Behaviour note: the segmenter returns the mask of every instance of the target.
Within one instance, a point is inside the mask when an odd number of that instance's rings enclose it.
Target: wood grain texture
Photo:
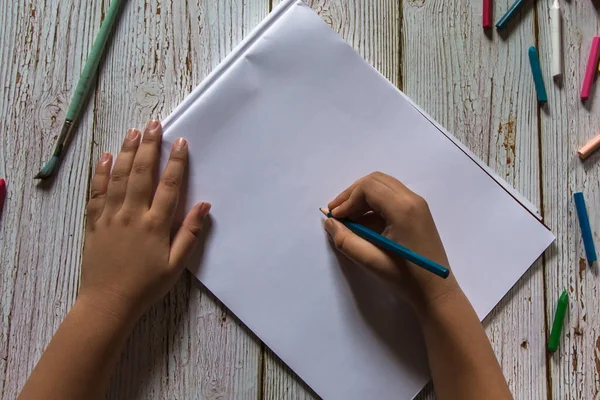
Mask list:
[[[393,83],[398,86],[400,69],[399,64],[400,60],[399,47],[400,23],[400,6],[397,0],[304,0],[308,5],[330,26],[348,42],[359,54]],[[273,0],[273,6],[279,4],[281,0]]]
[[[310,0],[305,2],[329,25],[337,32],[368,62],[377,69],[389,80],[396,85],[400,85],[400,55],[399,51],[400,27],[400,3],[395,0]],[[265,400],[276,399],[312,399],[317,396],[286,366],[277,357],[274,353],[267,351],[264,358],[263,391]],[[273,5],[277,5],[280,1],[275,0]]]
[[[535,43],[534,26],[534,14],[530,6],[525,7],[503,38],[495,31],[487,36],[481,28],[481,1],[403,0],[402,79],[405,93],[457,137],[505,179],[539,207],[542,203],[539,188],[538,114],[526,50]],[[515,398],[546,398],[543,270],[539,260],[515,286],[485,320],[486,330]],[[512,0],[494,1],[496,19],[506,10]],[[430,388],[422,397],[431,397]]]
[[[562,338],[557,352],[549,356],[548,365],[552,399],[596,399],[600,397],[600,319],[599,274],[598,265],[587,265],[572,194],[579,191],[584,193],[596,245],[599,249],[600,212],[597,207],[600,201],[599,183],[600,157],[597,153],[584,162],[579,161],[576,150],[600,132],[600,87],[596,83],[589,101],[583,105],[579,97],[592,37],[600,33],[600,10],[594,7],[593,2],[562,2],[561,7],[563,14],[564,77],[561,88],[551,82],[550,74],[551,37],[549,23],[549,4],[538,4],[539,26],[539,47],[549,100],[547,113],[541,113],[542,149],[542,185],[544,196],[544,220],[557,236],[556,244],[546,253],[546,282],[547,294],[546,317],[550,325],[553,321],[556,304],[562,290],[567,290],[570,298],[569,309],[564,325]]]
[[[1,322],[0,341],[0,398],[14,399],[48,342],[73,302],[77,292],[84,220],[84,209],[89,173],[89,146],[93,113],[88,111],[81,119],[77,131],[55,180],[42,186],[36,184],[33,177],[50,155],[63,121],[74,86],[85,61],[100,21],[99,1],[74,2],[71,7],[58,0],[36,1],[0,2],[0,75],[2,83],[0,98],[0,175],[6,177],[8,192],[0,222],[0,252],[3,264],[0,270]]]
[[[164,119],[268,12],[268,0],[199,0],[195,1],[131,2],[125,8],[99,81],[94,134],[93,159],[97,159],[102,151],[117,153],[127,129],[133,127],[141,129],[149,119]],[[111,385],[110,398],[157,398],[256,399],[260,390],[260,342],[236,321],[234,317],[187,272],[182,280],[161,303],[155,306],[141,321],[130,339]]]
[[[582,106],[578,96],[592,36],[600,32],[600,11],[590,2],[561,2],[564,18],[565,78],[561,88],[550,81],[549,2],[528,2],[502,38],[495,31],[486,37],[481,28],[481,0],[309,0],[309,5],[372,65],[406,93],[536,205],[557,237],[557,243],[527,272],[484,323],[515,398],[591,399],[600,397],[600,301],[598,295],[598,265],[587,266],[571,194],[584,191],[593,228],[600,226],[600,214],[593,209],[600,199],[599,154],[582,163],[574,151],[600,131],[600,96],[597,84],[592,99]],[[127,127],[141,127],[150,118],[163,119],[235,46],[279,0],[131,0],[127,3],[98,77],[98,88],[91,100],[55,182],[39,188],[32,179],[52,149],[73,90],[109,2],[97,0],[77,2],[26,0],[0,3],[0,78],[3,83],[0,99],[0,175],[8,181],[8,195],[0,221],[0,305],[2,320],[0,331],[0,398],[14,399],[77,294],[87,192],[91,170],[101,151],[117,152]],[[304,399],[318,397],[187,272],[171,293],[142,319],[129,341],[111,385],[109,398]],[[571,301],[559,350],[553,356],[545,352],[547,330],[553,319],[556,302],[562,288],[569,291]],[[530,45],[538,45],[549,98],[548,108],[538,110],[526,52]],[[494,1],[496,21],[513,0]],[[419,398],[433,398],[433,387],[428,385]]]

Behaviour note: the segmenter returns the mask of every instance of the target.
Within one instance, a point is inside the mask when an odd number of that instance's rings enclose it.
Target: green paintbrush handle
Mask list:
[[[72,97],[70,105],[66,115],[66,120],[75,121],[79,115],[84,105],[85,100],[93,85],[95,75],[97,71],[104,50],[113,27],[117,20],[122,0],[112,0],[107,13],[94,42],[90,53],[80,77],[75,91]]]

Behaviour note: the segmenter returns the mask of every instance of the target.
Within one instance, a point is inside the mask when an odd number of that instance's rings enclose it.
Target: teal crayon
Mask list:
[[[432,273],[445,279],[449,276],[449,269],[401,245],[370,229],[362,225],[347,219],[337,219],[340,222],[357,235],[379,247],[398,255],[418,266]],[[320,211],[329,218],[334,218],[330,211],[320,207]]]
[[[501,18],[497,23],[496,26],[497,29],[502,29],[507,25],[509,20],[516,14],[523,4],[524,4],[525,0],[516,0],[509,9]]]
[[[537,50],[533,45],[528,49],[530,63],[537,95],[538,103],[543,104],[547,102],[547,95],[545,87],[541,69],[540,62]]]

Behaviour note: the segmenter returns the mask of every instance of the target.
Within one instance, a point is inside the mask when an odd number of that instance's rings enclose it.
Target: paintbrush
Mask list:
[[[110,34],[114,25],[117,20],[122,0],[112,0],[105,18],[101,25],[100,29],[94,42],[89,56],[87,60],[68,109],[64,123],[51,157],[35,177],[35,179],[46,179],[53,175],[57,170],[64,155],[65,146],[73,132],[75,122],[82,112],[87,98],[92,88],[96,73]]]

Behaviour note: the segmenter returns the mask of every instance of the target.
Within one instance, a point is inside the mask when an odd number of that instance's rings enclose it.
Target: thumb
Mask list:
[[[192,208],[185,218],[181,226],[175,235],[171,245],[169,260],[170,268],[175,269],[180,268],[193,251],[197,243],[199,237],[202,231],[204,218],[208,215],[211,207],[210,203],[200,203]]]
[[[383,250],[366,240],[360,237],[354,233],[339,221],[334,218],[328,218],[324,225],[325,229],[331,237],[337,250],[356,263],[369,269],[385,278],[389,278],[391,274],[395,272],[397,268],[394,262]]]

